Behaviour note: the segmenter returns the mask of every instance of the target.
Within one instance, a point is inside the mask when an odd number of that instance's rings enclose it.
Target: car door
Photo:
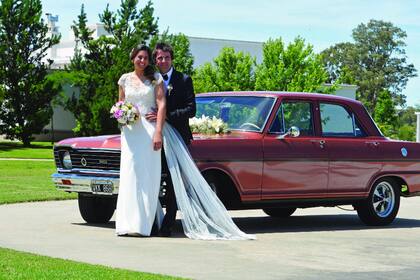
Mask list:
[[[301,198],[322,197],[326,195],[328,180],[328,152],[321,137],[316,136],[314,113],[317,109],[314,102],[307,100],[283,100],[272,123],[268,132],[265,136],[263,141],[264,163],[262,190],[262,199],[293,198]],[[299,127],[300,135],[297,137],[287,136],[282,139],[278,139],[279,135],[285,134],[291,126]]]
[[[367,136],[357,117],[351,109],[342,104],[326,102],[320,102],[319,106],[320,110],[321,129],[321,133],[325,141],[325,145],[328,149],[330,162],[328,192],[328,196],[334,197],[338,196],[342,197],[351,196],[363,196],[368,189],[368,184],[371,178],[382,169],[382,165],[380,158],[380,148],[378,140]]]

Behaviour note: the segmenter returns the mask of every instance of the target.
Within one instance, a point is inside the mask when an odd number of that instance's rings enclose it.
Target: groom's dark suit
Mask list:
[[[188,75],[179,72],[174,69],[169,81],[168,88],[173,88],[166,91],[166,100],[167,122],[171,124],[180,134],[187,146],[193,137],[189,125],[189,118],[195,117],[196,109],[195,97],[192,80]],[[162,223],[161,232],[164,235],[170,235],[170,231],[175,221],[177,209],[177,205],[172,182],[164,153],[162,153],[162,169],[168,176],[166,179],[166,213]]]
[[[172,85],[172,90],[167,92],[166,99],[167,121],[178,131],[187,145],[189,144],[192,138],[192,134],[189,125],[189,118],[195,117],[196,109],[195,96],[191,77],[187,75],[177,71],[174,68],[168,85]]]

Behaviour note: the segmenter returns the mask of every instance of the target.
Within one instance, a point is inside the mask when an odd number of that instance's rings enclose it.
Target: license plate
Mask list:
[[[93,194],[101,194],[112,195],[114,187],[112,182],[107,180],[92,180],[91,185],[91,189]]]

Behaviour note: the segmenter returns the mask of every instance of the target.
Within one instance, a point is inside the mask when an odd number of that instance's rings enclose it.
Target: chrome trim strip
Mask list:
[[[112,182],[114,187],[113,194],[118,194],[119,186],[119,178],[115,178],[96,176],[81,176],[74,174],[67,174],[55,173],[51,175],[51,177],[53,182],[58,190],[69,192],[81,192],[92,193],[91,184],[92,180],[104,180]],[[70,180],[72,184],[70,185],[66,185],[62,183],[63,178],[65,180]]]
[[[119,176],[119,170],[112,170],[94,169],[80,169],[76,168],[72,169],[57,168],[58,173],[70,173],[89,174],[98,174],[108,176]]]
[[[99,152],[103,151],[108,152],[114,152],[116,153],[120,152],[120,149],[106,148],[87,148],[89,147],[83,148],[75,148],[71,146],[73,145],[60,144],[62,145],[58,145],[54,146],[54,149],[59,149],[61,148],[66,149],[70,148],[75,151],[82,151],[91,152],[95,152],[99,151]]]
[[[276,100],[276,98],[273,98],[273,102],[268,114],[267,115],[266,119],[264,123],[263,128],[261,132],[263,132],[271,115],[272,115],[273,109],[276,103],[277,98]]]

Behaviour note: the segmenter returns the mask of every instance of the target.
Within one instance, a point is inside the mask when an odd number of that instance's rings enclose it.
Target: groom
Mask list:
[[[164,86],[166,94],[166,107],[167,113],[166,120],[178,131],[186,145],[189,145],[192,138],[192,134],[189,125],[189,118],[195,117],[196,109],[195,96],[191,77],[175,70],[172,64],[173,58],[173,50],[171,46],[165,43],[157,43],[153,52],[153,59],[164,80]],[[166,212],[159,234],[160,236],[169,237],[171,234],[171,229],[174,224],[176,218],[177,206],[172,180],[168,169],[165,155],[162,148],[162,170],[168,175],[166,179]],[[146,118],[153,120],[154,115],[150,113]]]

